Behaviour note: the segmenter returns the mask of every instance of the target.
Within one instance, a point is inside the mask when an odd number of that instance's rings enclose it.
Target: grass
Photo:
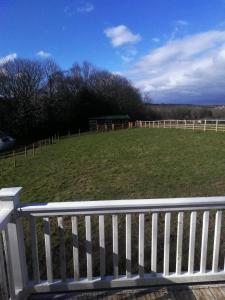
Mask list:
[[[160,129],[135,129],[89,135],[62,140],[56,144],[40,148],[33,159],[31,155],[26,159],[22,155],[17,158],[17,167],[14,168],[12,159],[0,160],[1,173],[0,180],[0,187],[20,186],[24,188],[22,196],[22,201],[57,201],[89,199],[109,199],[196,196],[225,195],[225,134],[212,132],[205,133],[180,130]]]
[[[57,201],[91,199],[116,199],[169,197],[225,195],[225,133],[205,132],[196,132],[172,129],[133,129],[113,132],[85,135],[62,140],[51,146],[45,146],[38,150],[34,158],[30,152],[27,159],[22,155],[17,158],[17,167],[15,168],[12,158],[0,160],[1,172],[0,187],[23,186],[22,201],[31,202]],[[119,216],[119,266],[120,272],[125,273],[125,216]],[[52,237],[52,247],[55,277],[59,275],[59,245],[56,218],[51,218]],[[107,266],[107,274],[112,273],[112,238],[111,219],[109,215],[105,219]],[[137,272],[138,234],[138,216],[132,215],[132,242],[133,272]],[[151,228],[151,215],[146,213],[145,220],[146,224],[145,229],[145,255],[146,271],[150,270]],[[67,271],[72,277],[72,266],[71,223],[69,218],[65,218],[66,253],[68,262]],[[80,264],[81,272],[85,277],[85,233],[83,217],[79,217],[79,230]],[[163,256],[164,220],[164,214],[159,214],[158,243],[158,270],[162,270]],[[93,265],[95,272],[98,272],[99,263],[98,238],[98,221],[97,216],[92,218],[94,260]],[[176,233],[177,213],[173,213],[171,224],[171,263],[170,268],[174,270],[175,266]],[[183,247],[184,251],[183,268],[187,269],[187,264],[189,236],[189,214],[185,214],[184,238]],[[211,267],[215,216],[213,211],[210,215],[210,221],[207,266]],[[196,269],[199,269],[199,262],[201,243],[202,213],[198,213],[196,245]],[[45,261],[43,234],[43,222],[38,220],[39,259],[43,267]],[[32,261],[30,255],[31,243],[27,224],[25,228],[29,270],[31,270]],[[222,235],[221,242],[221,250],[225,248],[225,241]],[[220,265],[223,265],[223,250],[220,254]],[[44,266],[41,275],[45,278],[45,272]],[[223,219],[222,233],[225,229],[225,223]]]

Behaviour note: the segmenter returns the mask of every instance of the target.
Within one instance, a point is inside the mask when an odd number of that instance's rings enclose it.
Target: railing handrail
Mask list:
[[[225,196],[141,199],[134,199],[90,201],[56,202],[46,203],[20,204],[19,195],[21,188],[0,189],[0,230],[5,223],[6,225],[0,237],[0,270],[6,271],[9,285],[9,293],[12,300],[25,299],[31,293],[37,293],[59,291],[88,289],[119,288],[192,282],[225,281],[225,270],[218,261],[221,247],[221,232],[225,206]],[[43,269],[40,263],[38,245],[41,240],[39,236],[39,222],[36,217],[43,217],[44,248],[46,261],[46,280],[42,281],[42,275]],[[56,280],[54,273],[53,253],[56,253],[50,240],[55,237],[53,229],[57,226],[59,251],[60,278]],[[121,222],[118,214],[123,214],[122,218],[125,222],[125,246],[126,258],[121,252],[126,272],[119,267],[118,260],[121,251],[119,245],[121,236],[119,231]],[[26,256],[25,241],[23,233],[23,215],[30,223],[30,236],[25,238],[31,241],[31,255]],[[197,226],[202,226],[201,239],[201,254],[197,263],[201,266],[196,273],[195,251],[196,241],[200,237],[196,235]],[[111,263],[114,271],[107,275],[106,268],[106,249],[112,236]],[[214,226],[213,257],[207,256],[208,238],[211,233],[212,226]],[[170,248],[175,246],[171,241],[176,235],[176,255],[173,259],[176,266],[170,269]],[[87,277],[83,277],[83,271],[80,265],[80,251],[85,251],[86,259],[86,273]],[[162,234],[164,235],[163,254],[160,249],[160,261],[163,257],[163,274],[159,268],[158,249],[157,243],[162,243]],[[151,254],[151,272],[145,265],[145,245],[150,248],[147,255],[148,262]],[[95,256],[98,250],[100,255],[99,271],[97,276],[94,271],[96,260]],[[188,251],[188,267],[182,267],[183,251]],[[68,277],[67,266],[72,259],[74,278]],[[71,232],[71,242],[66,247],[65,232],[68,228]],[[134,235],[138,238],[137,252],[132,246],[131,242]],[[189,230],[189,244],[182,244],[186,237],[184,226]],[[132,272],[133,261],[138,264],[138,274]],[[32,278],[29,273],[27,263],[29,257],[28,263],[32,263]],[[66,250],[71,251],[71,259],[67,262]],[[212,259],[212,267],[208,268],[207,262],[208,258]],[[85,249],[79,246],[80,240],[82,245],[85,237]],[[151,246],[144,241],[151,239]],[[96,220],[94,215],[98,216],[98,223],[92,222]],[[137,255],[134,261],[131,253]],[[173,227],[177,219],[177,228]],[[94,241],[98,235],[100,241]],[[145,234],[145,227],[149,230]],[[197,217],[201,218],[198,224]],[[78,216],[83,216],[82,221]],[[108,226],[112,226],[112,232]],[[7,280],[5,284],[7,290]],[[197,211],[201,211],[200,215]]]
[[[174,198],[143,199],[110,200],[100,201],[85,201],[63,202],[40,203],[38,204],[25,204],[16,209],[19,213],[26,214],[30,214],[38,216],[52,215],[69,214],[67,215],[76,214],[91,214],[112,213],[139,212],[148,210],[149,211],[167,211],[196,210],[217,209],[221,209],[225,208],[225,196],[219,196],[215,197],[196,197]]]

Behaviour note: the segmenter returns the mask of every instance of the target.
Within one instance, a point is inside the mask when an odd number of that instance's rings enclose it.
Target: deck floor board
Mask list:
[[[164,287],[144,289],[124,290],[117,290],[85,292],[79,292],[55,294],[43,294],[31,295],[28,300],[38,300],[43,299],[50,300],[54,299],[67,300],[98,300],[131,300],[135,299],[142,300],[221,300],[225,299],[225,285],[221,285],[199,286],[186,286]]]

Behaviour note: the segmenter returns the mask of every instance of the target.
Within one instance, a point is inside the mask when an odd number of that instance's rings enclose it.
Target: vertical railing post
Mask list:
[[[27,286],[28,280],[24,241],[21,219],[16,217],[16,211],[13,215],[5,230],[5,240],[4,242],[7,248],[7,253],[12,282],[14,292],[15,296],[15,299],[23,299],[22,293]],[[6,208],[10,209],[14,208],[15,210],[20,204],[19,194],[22,188],[20,187],[16,187],[14,188],[4,188],[0,190],[0,209]]]

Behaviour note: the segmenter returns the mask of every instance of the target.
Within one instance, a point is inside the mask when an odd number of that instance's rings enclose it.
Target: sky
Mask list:
[[[21,57],[36,59],[52,58],[64,69],[68,69],[76,62],[89,61],[98,67],[126,76],[140,90],[149,94],[154,103],[225,104],[225,0],[109,0],[28,0],[0,0],[0,65],[6,61]]]

